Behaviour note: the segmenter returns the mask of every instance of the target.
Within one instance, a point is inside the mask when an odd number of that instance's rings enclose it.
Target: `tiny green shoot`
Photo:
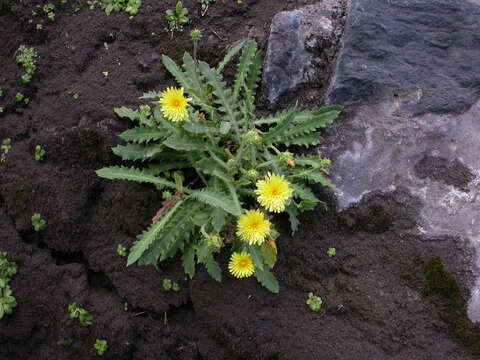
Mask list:
[[[165,13],[165,18],[168,22],[168,26],[165,30],[170,32],[172,37],[174,30],[183,31],[183,25],[187,24],[190,20],[188,16],[188,9],[184,7],[182,2],[178,1],[176,5],[174,10],[168,9]]]
[[[59,346],[67,348],[71,346],[73,342],[74,341],[70,338],[64,338],[66,339],[61,339],[56,342],[57,346]]]
[[[314,312],[318,312],[320,309],[323,302],[321,298],[317,296],[315,296],[311,291],[308,295],[308,299],[307,299],[306,303],[310,309],[310,310]]]
[[[123,257],[127,256],[127,252],[125,247],[123,245],[119,244],[117,247],[117,252],[119,256]]]
[[[38,232],[39,232],[43,231],[46,227],[47,223],[46,222],[39,213],[34,213],[31,218],[32,226],[33,226],[35,231]]]
[[[68,306],[69,318],[74,319],[78,318],[81,326],[87,327],[88,326],[92,325],[93,316],[86,310],[80,307],[75,303],[73,303]]]
[[[336,255],[336,249],[334,248],[329,248],[327,252],[327,255],[330,257],[332,257]]]
[[[0,163],[4,163],[6,160],[6,156],[10,151],[12,147],[12,140],[9,138],[7,138],[2,141],[2,145],[0,147]]]
[[[22,65],[24,69],[25,73],[21,77],[21,81],[26,84],[30,82],[35,72],[36,68],[36,60],[38,56],[37,52],[33,47],[29,48],[24,45],[20,45],[16,53],[17,53],[16,58],[16,62]]]
[[[99,356],[102,356],[108,349],[108,344],[106,340],[95,339],[97,340],[93,346]]]
[[[36,145],[35,148],[35,152],[34,157],[35,155],[35,160],[39,162],[44,160],[44,158],[46,151],[40,146],[42,145]]]
[[[11,314],[13,310],[17,305],[17,303],[11,288],[9,284],[11,277],[17,273],[17,267],[15,263],[7,260],[7,252],[0,252],[0,320],[7,314]]]

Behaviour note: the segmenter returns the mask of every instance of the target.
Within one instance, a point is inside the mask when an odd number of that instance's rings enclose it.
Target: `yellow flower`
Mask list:
[[[173,122],[183,121],[188,119],[188,112],[187,108],[189,104],[187,103],[193,99],[184,97],[184,92],[183,88],[178,89],[176,88],[168,88],[160,94],[161,96],[159,101],[161,106],[161,110],[165,118]]]
[[[239,218],[237,226],[237,234],[241,239],[251,245],[257,244],[261,245],[264,241],[266,236],[270,233],[271,227],[271,223],[265,217],[264,213],[258,210],[249,210]]]
[[[231,257],[228,267],[230,272],[234,277],[239,278],[250,277],[255,271],[255,267],[253,263],[251,255],[245,252],[240,253],[234,252]]]
[[[294,190],[290,187],[290,183],[282,176],[268,173],[266,179],[257,181],[257,190],[254,192],[259,195],[257,200],[265,208],[270,211],[278,213],[284,211],[286,202],[291,196]]]

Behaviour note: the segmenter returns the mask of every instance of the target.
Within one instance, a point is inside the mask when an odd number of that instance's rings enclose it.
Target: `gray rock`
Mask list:
[[[263,75],[265,91],[270,102],[274,102],[288,90],[295,88],[297,85],[318,80],[319,71],[315,71],[321,62],[330,63],[327,58],[334,58],[333,49],[339,34],[336,24],[333,18],[335,7],[343,1],[330,1],[308,6],[299,10],[282,12],[277,14],[272,21]]]
[[[480,184],[480,60],[480,6],[474,0],[401,0],[389,1],[367,0],[352,0],[338,58],[337,66],[328,95],[328,103],[346,105],[348,115],[331,127],[324,152],[334,160],[332,171],[339,208],[346,209],[368,194],[374,192],[392,193],[399,188],[406,189],[422,203],[417,230],[431,237],[444,235],[460,237],[480,251],[480,196],[477,196]],[[480,280],[472,289],[469,313],[472,320],[480,321]],[[480,266],[480,254],[475,263]]]

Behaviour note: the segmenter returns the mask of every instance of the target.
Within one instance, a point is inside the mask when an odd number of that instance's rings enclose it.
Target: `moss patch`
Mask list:
[[[427,261],[416,260],[411,270],[405,274],[407,279],[420,281],[421,286],[427,296],[437,296],[441,298],[443,305],[443,312],[442,316],[448,326],[451,333],[452,337],[472,351],[473,355],[480,358],[480,326],[474,324],[468,319],[465,300],[461,293],[458,283],[452,274],[447,271],[441,258],[439,257],[434,257]]]

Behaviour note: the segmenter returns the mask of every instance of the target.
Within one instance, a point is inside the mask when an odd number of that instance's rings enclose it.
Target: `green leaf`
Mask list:
[[[176,188],[174,183],[168,181],[158,177],[145,173],[144,171],[133,168],[121,167],[115,166],[113,167],[107,167],[96,171],[97,175],[101,177],[113,180],[125,180],[134,181],[142,183],[152,183],[152,184],[164,186],[172,188]]]
[[[153,91],[149,91],[151,92],[144,93],[142,97],[139,98],[141,99],[156,99],[160,98],[161,94],[161,92]]]
[[[170,170],[190,167],[192,165],[188,162],[175,162],[171,161],[173,162],[164,162],[150,165],[145,171],[144,169],[145,172],[151,175],[157,175]]]
[[[162,152],[162,148],[157,145],[147,145],[149,146],[138,144],[128,144],[125,146],[119,145],[112,148],[113,153],[120,157],[124,160],[140,160],[144,161],[153,157],[157,155]]]
[[[277,253],[275,249],[270,246],[266,243],[263,243],[261,247],[261,253],[264,261],[269,267],[271,269],[273,268],[276,262],[277,258]]]
[[[298,230],[300,223],[298,219],[299,212],[294,203],[293,202],[287,206],[286,209],[287,214],[288,212],[290,224],[292,235]]]
[[[203,263],[205,266],[207,271],[212,278],[218,282],[221,282],[221,269],[219,265],[215,260],[212,254],[210,253],[203,259]]]
[[[131,249],[127,262],[127,266],[128,266],[136,262],[141,256],[152,244],[156,239],[158,235],[164,228],[177,209],[183,204],[183,200],[179,200],[172,209],[165,214],[158,222],[154,224],[146,231],[139,236],[138,240]]]
[[[240,216],[241,214],[234,201],[228,197],[225,193],[218,191],[204,189],[202,190],[193,190],[191,193],[192,197],[213,207],[214,208],[218,207],[231,214],[235,216]]]
[[[221,73],[225,67],[238,52],[243,48],[244,44],[244,42],[240,42],[240,43],[231,48],[227,53],[222,61],[218,64],[217,69],[217,73]]]
[[[293,196],[295,197],[314,202],[319,202],[319,199],[317,198],[309,187],[299,184],[293,183],[295,184],[291,184],[291,185],[294,190]]]
[[[248,76],[246,80],[246,90],[252,104],[255,100],[255,93],[261,78],[261,73],[263,62],[263,55],[261,51],[256,52],[256,53],[252,63],[250,67]]]
[[[245,47],[244,47],[237,66],[237,75],[234,84],[233,98],[237,99],[241,88],[246,85],[246,80],[249,70],[253,63],[256,54],[257,46],[256,41],[252,40],[246,43]]]
[[[183,126],[184,129],[189,132],[195,134],[216,134],[220,133],[220,129],[216,126],[212,124],[206,123],[200,123],[186,122]]]
[[[175,135],[172,135],[163,142],[164,145],[175,150],[192,151],[197,150],[201,150],[199,151],[205,150],[205,146],[204,142],[198,139],[185,136]]]
[[[252,257],[253,262],[255,266],[255,269],[258,269],[263,270],[264,268],[264,262],[261,254],[257,246],[247,245],[246,248],[248,252]]]
[[[184,249],[184,252],[182,256],[182,263],[186,274],[192,279],[195,273],[195,261],[194,263],[195,251],[193,245],[189,245],[187,249]]]
[[[114,111],[119,117],[123,118],[127,118],[133,121],[139,120],[140,116],[139,112],[125,107],[120,107],[122,108],[115,108]]]
[[[273,273],[267,268],[265,266],[263,270],[257,269],[255,271],[255,276],[258,281],[266,288],[273,293],[278,293],[279,291],[279,284]]]
[[[177,66],[175,62],[172,59],[165,55],[164,56],[163,54],[162,59],[164,65],[167,69],[175,78],[182,88],[183,87],[184,89],[188,89],[193,87],[191,81],[182,70],[181,68]]]
[[[267,133],[264,137],[264,141],[269,142],[270,142],[276,138],[282,136],[282,135],[285,131],[292,123],[295,118],[295,117],[298,112],[298,110],[294,109],[292,109],[288,114],[285,119],[267,132]]]
[[[211,222],[213,227],[216,232],[221,232],[226,224],[226,220],[227,216],[226,212],[220,208],[213,208],[212,211],[212,220]]]
[[[327,108],[321,108],[313,112],[301,113],[295,119],[295,126],[290,127],[285,133],[285,138],[293,138],[310,133],[326,126],[330,124],[337,118],[341,111],[329,107]],[[305,120],[302,119],[305,117]]]
[[[165,137],[166,131],[157,127],[136,127],[123,132],[120,136],[123,140],[128,142],[143,143],[147,143],[154,140],[159,140]]]
[[[283,145],[290,146],[295,145],[308,147],[319,144],[321,140],[321,137],[316,133],[312,133],[314,134],[309,134],[297,136],[298,137],[288,138],[280,138],[275,141],[275,143],[285,144]]]

